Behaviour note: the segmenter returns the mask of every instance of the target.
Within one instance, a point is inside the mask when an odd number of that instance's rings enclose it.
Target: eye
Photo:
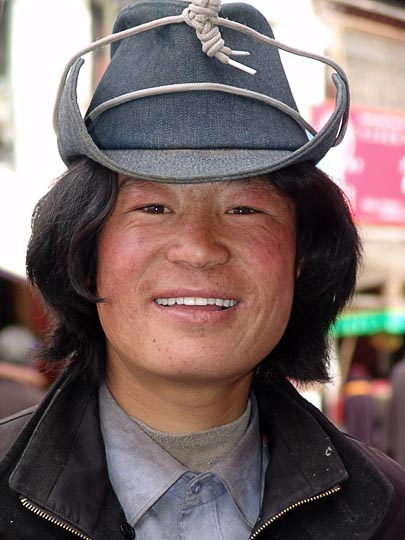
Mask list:
[[[230,209],[226,212],[229,214],[244,215],[254,214],[259,212],[259,211],[249,207],[242,206],[238,206]]]
[[[152,214],[159,214],[170,213],[170,209],[160,204],[151,204],[146,206],[139,208],[139,210],[145,213]]]

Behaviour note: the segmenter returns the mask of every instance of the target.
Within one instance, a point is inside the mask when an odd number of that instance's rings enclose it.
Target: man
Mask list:
[[[287,379],[304,382],[327,380],[328,328],[353,293],[360,250],[359,241],[345,198],[336,185],[314,165],[343,136],[348,112],[348,84],[340,67],[325,59],[335,69],[336,107],[331,118],[318,134],[299,116],[275,46],[270,28],[262,15],[247,4],[219,5],[219,1],[191,2],[144,0],[124,9],[117,18],[113,36],[88,49],[112,42],[112,59],[83,121],[74,92],[82,60],[71,62],[63,78],[55,118],[60,152],[69,168],[36,208],[28,257],[28,273],[54,316],[54,326],[42,354],[50,360],[67,359],[65,372],[36,411],[28,411],[2,424],[0,438],[4,456],[0,472],[0,532],[3,539],[218,539],[398,539],[403,538],[405,475],[401,468],[383,455],[342,434],[296,392]],[[240,62],[241,51],[251,54]]]
[[[3,327],[0,331],[0,418],[8,416],[39,403],[44,396],[47,385],[47,378],[34,366],[30,365],[30,356],[36,344],[35,337],[29,329],[21,325],[14,324]]]
[[[404,467],[405,465],[405,435],[403,418],[404,414],[405,406],[404,392],[403,392],[405,381],[405,357],[396,363],[392,370],[390,379],[392,392],[390,406],[389,444],[390,455],[399,463]]]

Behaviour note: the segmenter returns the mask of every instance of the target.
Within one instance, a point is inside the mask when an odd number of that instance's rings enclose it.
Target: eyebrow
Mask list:
[[[130,176],[123,176],[120,178],[119,176],[119,185],[118,187],[119,191],[125,190],[129,188],[131,188],[135,185],[140,187],[145,186],[149,186],[157,184],[158,183]]]
[[[274,194],[279,196],[288,198],[289,197],[275,185],[273,184],[271,180],[266,178],[260,177],[251,177],[246,179],[240,180],[229,180],[231,187],[240,185],[242,183],[249,184],[253,191],[259,194],[263,193],[263,189],[270,194]]]

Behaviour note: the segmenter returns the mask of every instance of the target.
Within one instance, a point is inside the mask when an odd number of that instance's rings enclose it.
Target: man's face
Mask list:
[[[116,206],[99,237],[98,252],[97,292],[105,301],[98,305],[98,314],[107,339],[107,373],[118,371],[138,380],[167,380],[192,384],[232,381],[245,377],[249,379],[255,366],[274,348],[284,332],[291,311],[295,274],[295,214],[293,204],[264,179],[191,185],[183,184],[161,184],[120,178],[120,190]]]

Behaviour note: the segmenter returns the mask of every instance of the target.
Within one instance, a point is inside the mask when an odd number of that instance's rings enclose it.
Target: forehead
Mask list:
[[[197,199],[199,195],[204,198],[208,193],[247,192],[253,194],[263,195],[267,194],[276,197],[287,199],[288,197],[283,193],[272,183],[270,178],[261,176],[245,178],[245,179],[216,182],[188,183],[159,183],[123,175],[119,174],[118,179],[119,191],[123,193],[138,192],[143,190],[150,191],[186,192],[192,193]]]

